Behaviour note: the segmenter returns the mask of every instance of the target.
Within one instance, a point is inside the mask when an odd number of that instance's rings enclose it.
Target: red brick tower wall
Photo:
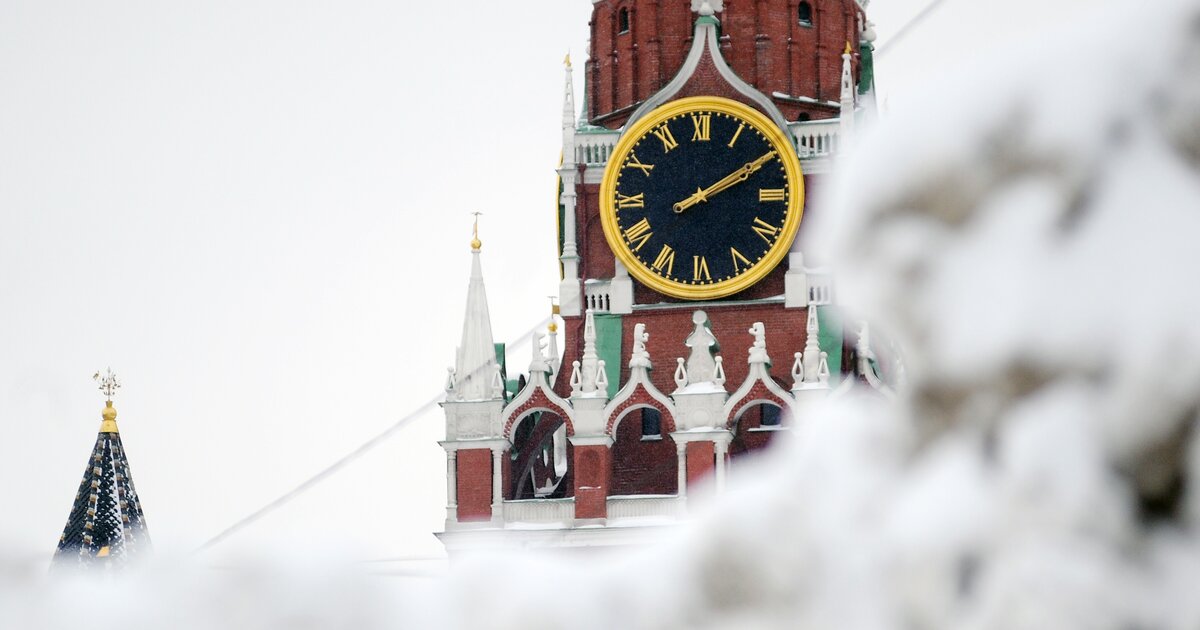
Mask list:
[[[808,103],[773,96],[777,93],[836,103],[840,96],[841,55],[848,41],[857,49],[859,24],[864,15],[854,0],[725,0],[723,13],[718,14],[722,27],[720,45],[724,57],[737,75],[771,98],[789,120],[830,118],[837,114],[836,106]],[[667,84],[680,68],[692,44],[694,16],[687,0],[600,0],[593,5],[589,58],[586,68],[588,118],[593,123],[615,130],[623,125],[636,106]],[[799,22],[800,3],[806,1],[811,8],[811,25]],[[628,30],[622,30],[621,11],[627,12]]]

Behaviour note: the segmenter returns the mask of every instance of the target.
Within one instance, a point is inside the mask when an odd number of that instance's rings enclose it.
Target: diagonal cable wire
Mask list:
[[[947,1],[945,0],[933,0],[915,16],[897,30],[887,41],[883,43],[875,53],[876,58],[882,55],[885,51],[892,49],[895,44],[903,40],[904,37],[928,18]]]
[[[212,547],[242,529],[289,502],[348,465],[383,442],[437,405],[445,397],[445,392],[437,392],[421,405],[395,423],[317,473],[305,480],[288,492],[244,517],[228,527],[196,548],[192,553],[198,553]],[[535,332],[547,325],[549,318],[541,321],[508,345],[517,346],[531,338]],[[486,367],[482,366],[471,373],[472,376]]]

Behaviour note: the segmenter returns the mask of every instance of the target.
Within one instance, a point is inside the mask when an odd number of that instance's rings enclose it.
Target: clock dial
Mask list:
[[[609,244],[635,277],[660,292],[684,298],[707,299],[742,291],[770,271],[786,253],[800,221],[803,187],[798,164],[788,140],[768,118],[736,102],[712,98],[690,98],[669,104],[638,121],[623,137],[611,159],[601,188],[601,211]]]

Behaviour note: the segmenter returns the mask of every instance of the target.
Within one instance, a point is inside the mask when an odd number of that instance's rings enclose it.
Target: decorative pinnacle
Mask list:
[[[551,334],[556,333],[558,328],[554,316],[559,314],[560,310],[559,306],[555,302],[556,296],[548,296],[551,304],[551,315],[550,322],[548,326],[548,330]]]
[[[121,386],[111,368],[107,368],[106,372],[103,377],[99,371],[93,375],[93,379],[98,383],[100,391],[104,394],[106,401],[110,402],[117,391]]]
[[[474,217],[473,228],[473,237],[471,243],[472,252],[477,252],[481,250],[482,243],[478,237],[478,217],[483,213],[479,212],[473,212]]]
[[[849,41],[847,41],[846,44],[843,55],[851,55],[852,53],[852,49],[851,45]]]
[[[571,69],[572,65],[570,57],[570,53],[568,52],[565,57],[563,62],[565,66],[567,69]]]

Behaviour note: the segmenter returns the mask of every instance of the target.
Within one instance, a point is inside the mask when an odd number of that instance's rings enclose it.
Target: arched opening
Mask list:
[[[626,412],[616,423],[611,454],[612,468],[610,495],[668,495],[677,493],[677,457],[675,443],[668,431],[667,421],[658,410],[650,407],[639,407]]]
[[[806,122],[811,120],[811,115],[807,112],[802,112],[797,115],[796,120],[800,122]]]
[[[525,416],[513,427],[511,448],[508,461],[509,472],[504,497],[509,500],[568,497],[573,495],[571,463],[572,453],[566,433],[567,426],[559,416],[549,411],[537,411]]]
[[[618,33],[627,33],[630,29],[630,17],[628,8],[622,7],[618,12]]]
[[[777,404],[769,401],[756,401],[742,409],[734,428],[734,437],[729,448],[729,454],[732,459],[744,454],[762,449],[768,445],[786,424],[786,411]]]
[[[811,3],[802,0],[798,6],[798,20],[800,25],[812,27],[813,23],[813,13]]]

